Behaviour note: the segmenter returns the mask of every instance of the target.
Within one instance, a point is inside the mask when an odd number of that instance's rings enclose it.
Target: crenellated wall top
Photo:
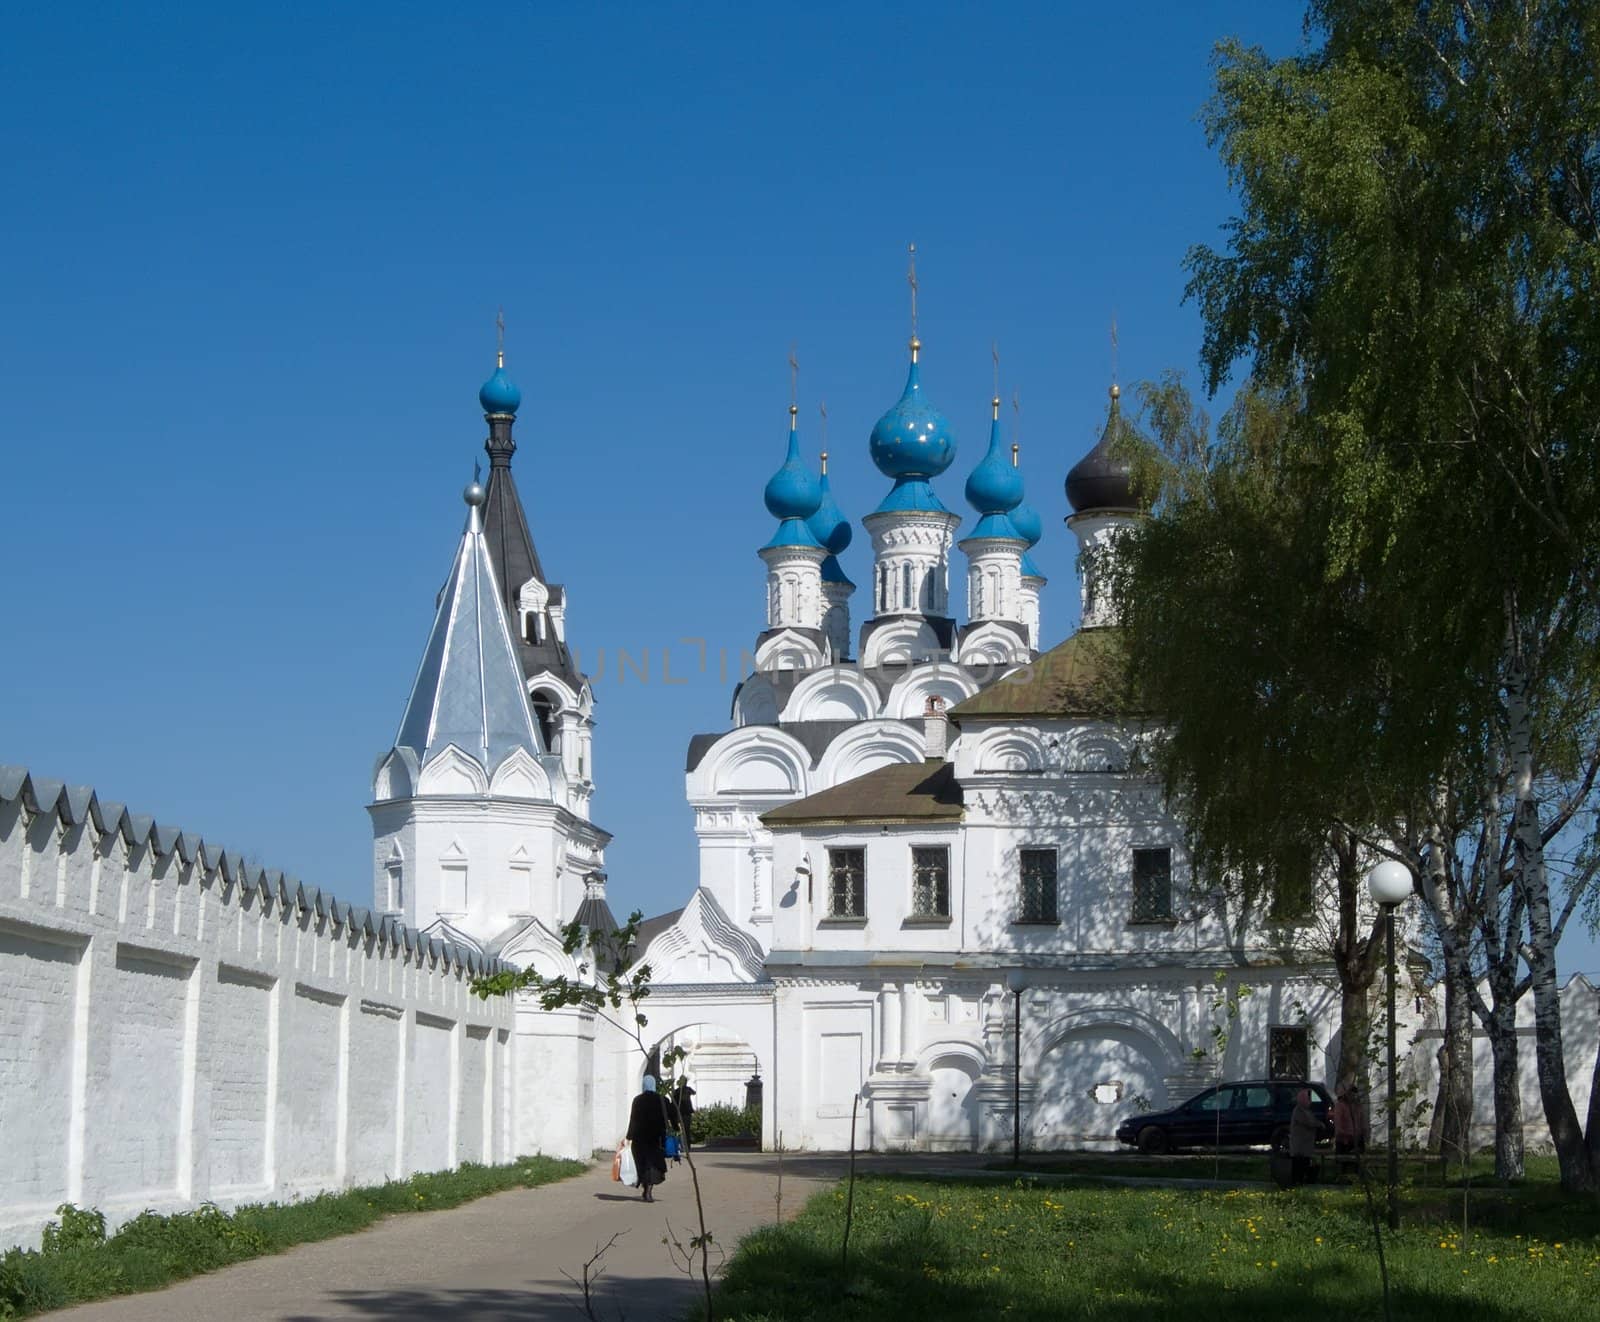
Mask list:
[[[404,925],[393,918],[347,902],[278,871],[247,862],[238,851],[229,850],[175,826],[129,810],[123,804],[101,799],[90,786],[74,786],[13,766],[0,766],[0,808],[17,803],[29,819],[54,818],[62,832],[90,824],[103,844],[118,840],[129,853],[148,850],[156,861],[176,859],[183,868],[193,868],[202,888],[221,883],[235,889],[235,902],[255,901],[314,919],[336,933],[357,934],[412,957],[427,958],[446,972],[456,971],[473,977],[511,970],[513,966]]]

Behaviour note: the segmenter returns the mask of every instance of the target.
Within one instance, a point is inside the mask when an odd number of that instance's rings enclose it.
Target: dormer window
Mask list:
[[[529,579],[519,590],[518,597],[519,631],[524,641],[534,646],[547,642],[545,615],[550,596],[548,588],[536,579]]]

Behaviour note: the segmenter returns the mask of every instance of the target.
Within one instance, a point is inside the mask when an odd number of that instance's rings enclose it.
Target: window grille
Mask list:
[[[949,852],[947,847],[917,847],[912,850],[913,889],[913,915],[919,917],[947,917],[949,913]]]
[[[1058,915],[1057,895],[1058,891],[1057,852],[1053,849],[1022,849],[1020,853],[1021,875],[1021,897],[1020,920],[1026,922],[1056,922]]]
[[[1278,866],[1275,874],[1270,913],[1272,919],[1285,921],[1308,918],[1311,912],[1313,895],[1312,862],[1310,855],[1306,853]]]
[[[861,849],[829,849],[830,887],[829,916],[843,918],[865,918],[865,851]]]
[[[1134,850],[1132,922],[1157,922],[1172,920],[1171,848]]]
[[[1270,1079],[1306,1080],[1309,1076],[1309,1054],[1307,1029],[1303,1026],[1293,1025],[1270,1025],[1269,1030],[1268,1058]]]

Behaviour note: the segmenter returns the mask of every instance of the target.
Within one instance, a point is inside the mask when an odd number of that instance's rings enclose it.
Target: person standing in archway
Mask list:
[[[644,1202],[654,1202],[652,1188],[666,1179],[664,1144],[667,1126],[664,1100],[657,1092],[657,1080],[647,1074],[643,1080],[642,1091],[633,1099],[626,1137],[630,1143]]]
[[[681,1140],[685,1151],[690,1145],[694,1105],[693,1098],[696,1091],[689,1085],[686,1075],[678,1083],[674,1091],[674,1102],[681,1125]]]

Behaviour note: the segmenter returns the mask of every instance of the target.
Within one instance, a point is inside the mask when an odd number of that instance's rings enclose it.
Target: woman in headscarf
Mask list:
[[[666,1119],[663,1100],[657,1093],[657,1080],[647,1074],[643,1079],[642,1092],[633,1099],[626,1137],[630,1143],[644,1202],[653,1202],[652,1187],[667,1178],[664,1146]]]

